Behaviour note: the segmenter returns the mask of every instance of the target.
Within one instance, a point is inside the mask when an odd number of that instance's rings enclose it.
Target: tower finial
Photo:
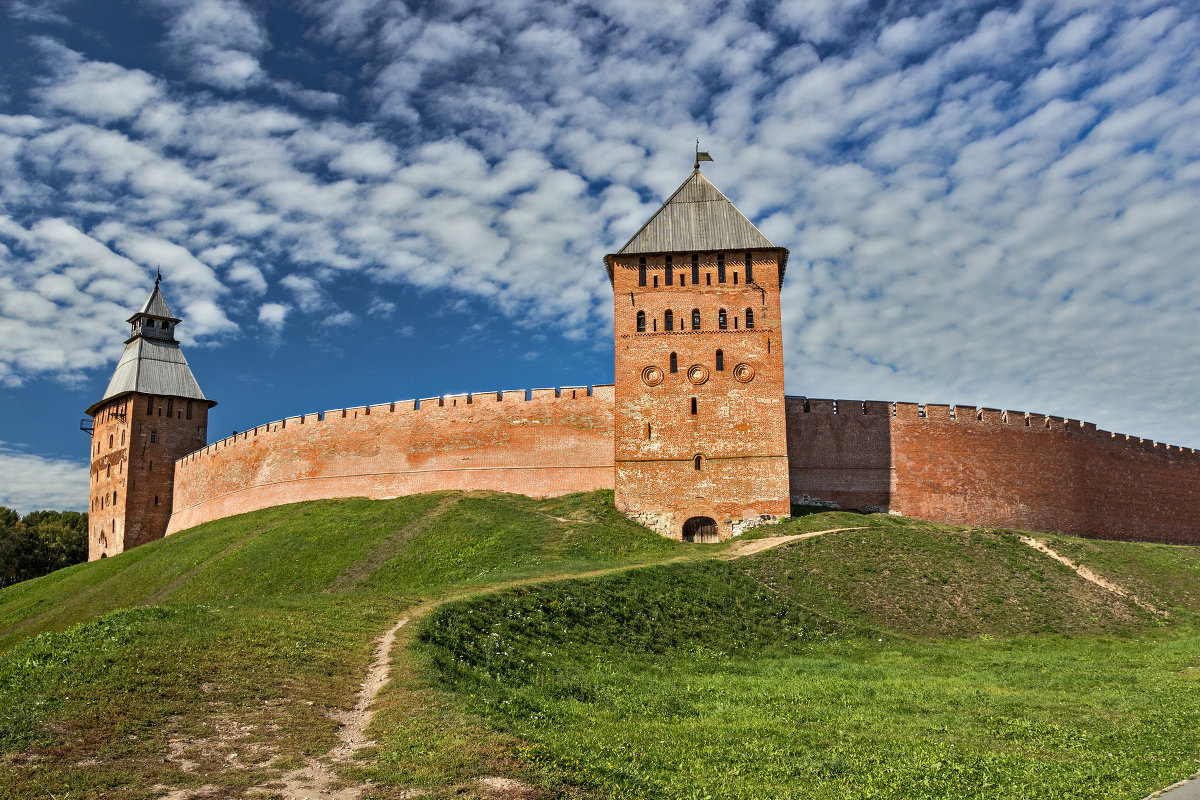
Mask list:
[[[699,172],[700,162],[712,162],[713,159],[709,153],[699,150],[699,140],[697,137],[696,144],[696,148],[694,169]]]
[[[161,271],[161,267],[156,267],[157,271],[157,276],[155,282],[155,287],[157,288],[163,279]]]

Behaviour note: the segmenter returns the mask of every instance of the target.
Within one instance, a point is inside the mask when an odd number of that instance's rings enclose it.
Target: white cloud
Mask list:
[[[30,454],[7,443],[0,441],[0,505],[11,508],[23,515],[35,510],[65,510],[86,511],[90,477],[88,465],[73,461]]]
[[[258,321],[276,331],[281,330],[291,309],[287,304],[273,303],[266,303],[260,306],[258,314]]]
[[[239,90],[260,83],[266,78],[257,57],[269,46],[267,34],[254,13],[238,0],[156,0],[156,4],[170,15],[165,45],[176,59],[188,68],[193,78],[220,89]]]
[[[288,275],[279,280],[282,285],[293,293],[300,308],[306,312],[312,312],[322,307],[325,301],[323,292],[319,284],[314,278],[297,275]]]
[[[346,174],[362,176],[383,176],[395,170],[395,161],[390,147],[382,142],[376,141],[359,142],[345,145],[336,158],[331,161],[331,167]]]
[[[161,90],[152,76],[140,70],[128,69],[112,63],[82,60],[78,55],[48,40],[42,40],[42,47],[48,59],[57,65],[55,80],[47,85],[42,94],[42,100],[50,108],[76,114],[84,118],[106,123],[130,117],[158,98]]]

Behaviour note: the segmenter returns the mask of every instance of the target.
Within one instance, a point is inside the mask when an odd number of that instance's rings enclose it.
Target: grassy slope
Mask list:
[[[614,797],[956,797],[1139,797],[1194,770],[1200,750],[1200,644],[1193,625],[1200,607],[1200,551],[1054,537],[1051,545],[1173,612],[1166,622],[1092,585],[1003,532],[965,531],[892,518],[829,513],[803,517],[755,536],[866,525],[730,562],[710,559],[727,546],[685,546],[663,540],[613,513],[610,492],[539,501],[513,496],[445,493],[381,502],[347,500],[287,506],[216,522],[113,558],[0,591],[0,703],[0,797],[153,797],[152,784],[226,786],[230,796],[332,746],[335,726],[322,712],[350,705],[376,636],[406,610],[436,609],[402,633],[393,655],[394,679],[381,696],[375,730],[381,745],[353,772],[376,781],[375,798],[417,785],[449,797],[485,774],[513,774],[548,787]],[[659,565],[594,578],[532,582],[640,564]],[[183,773],[181,757],[198,765]]]

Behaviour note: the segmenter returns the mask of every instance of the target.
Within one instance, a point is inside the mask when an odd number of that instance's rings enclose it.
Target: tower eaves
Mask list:
[[[786,266],[787,250],[774,245],[735,207],[731,201],[696,169],[615,255],[743,250],[782,250]]]

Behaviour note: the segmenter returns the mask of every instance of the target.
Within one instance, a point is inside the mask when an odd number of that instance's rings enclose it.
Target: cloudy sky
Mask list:
[[[0,18],[0,503],[18,508],[86,506],[88,441],[78,428],[83,409],[101,396],[128,332],[124,320],[147,296],[159,266],[187,355],[214,408],[209,438],[291,414],[453,392],[612,382],[611,297],[601,257],[618,249],[689,172],[695,138],[717,159],[704,171],[776,244],[792,250],[783,301],[789,394],[996,406],[1091,420],[1103,428],[1200,447],[1200,15],[1195,2],[911,2],[836,0],[730,3],[614,2],[284,0],[6,0]]]

